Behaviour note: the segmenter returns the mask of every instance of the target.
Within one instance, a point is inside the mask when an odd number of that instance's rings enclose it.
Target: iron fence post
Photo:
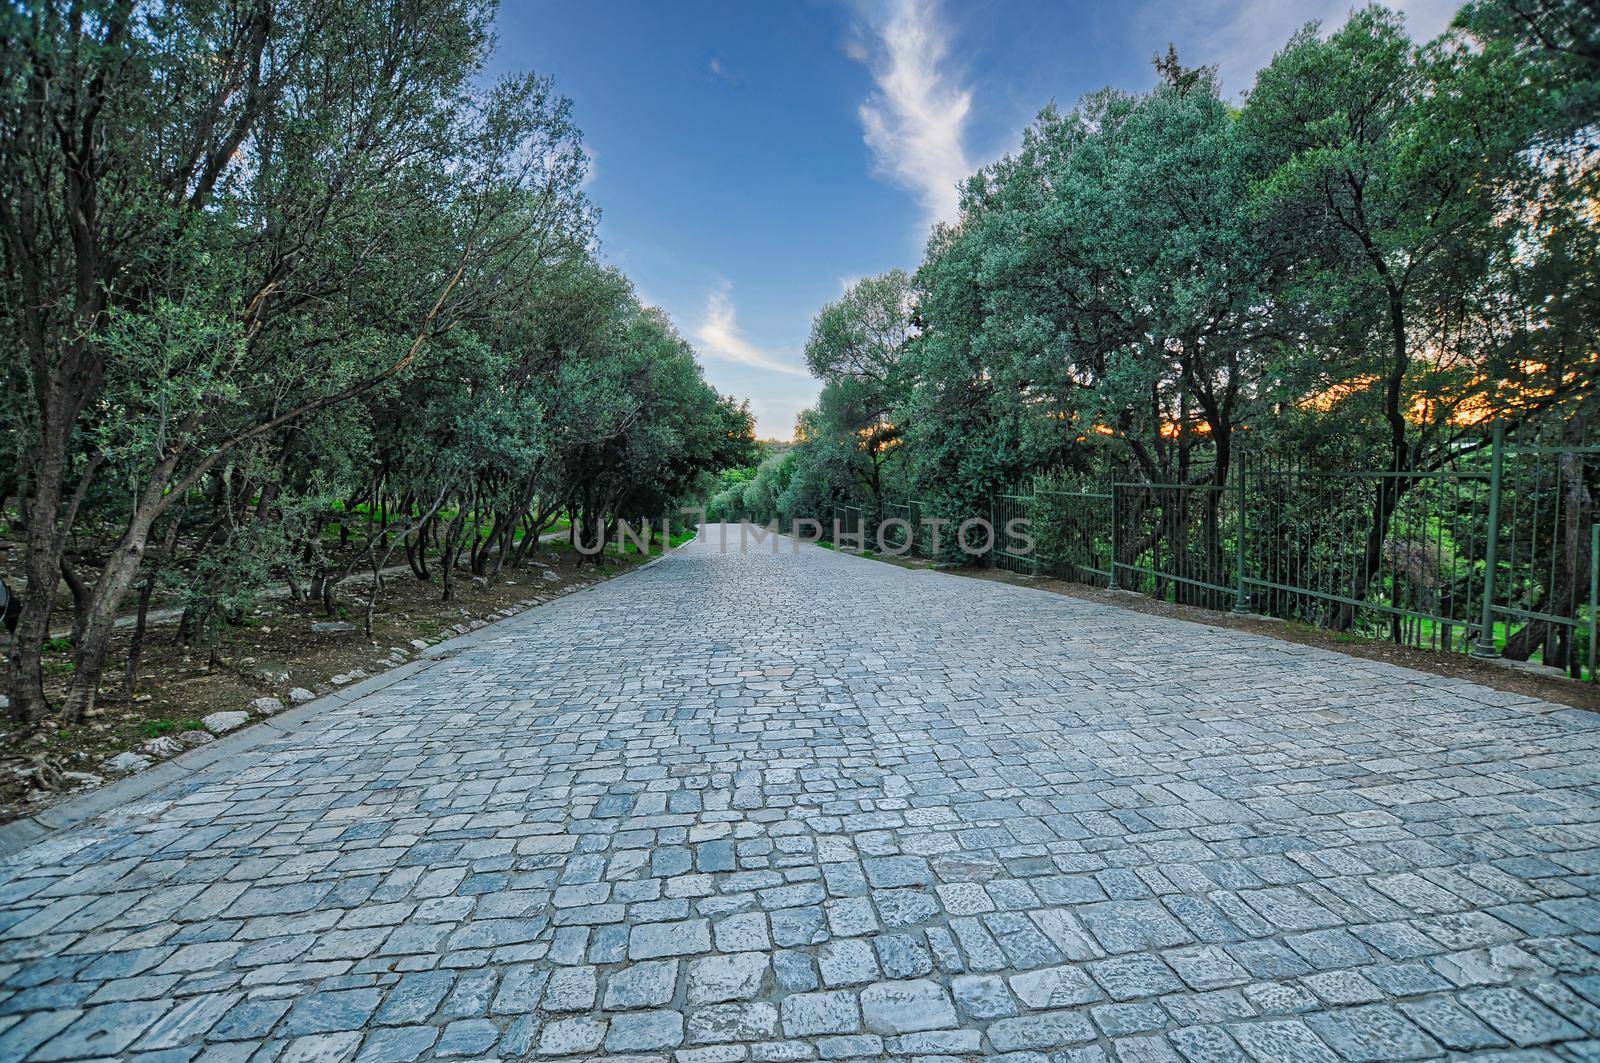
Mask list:
[[[1030,479],[1029,492],[1027,497],[1026,510],[1030,540],[1032,537],[1032,516],[1039,511],[1038,496],[1039,489],[1038,482],[1039,478],[1036,474]],[[1041,570],[1038,547],[1036,540],[1030,552],[1031,572],[1033,576],[1037,577]]]
[[[1237,614],[1246,614],[1250,612],[1245,580],[1246,550],[1246,510],[1245,459],[1244,448],[1240,447],[1237,452],[1236,480],[1237,504],[1236,529],[1236,593],[1234,606],[1232,611]]]
[[[1120,546],[1121,538],[1119,496],[1114,478],[1110,485],[1111,503],[1111,553],[1108,580],[1108,590],[1118,590],[1118,560],[1120,556]]]
[[[1494,590],[1496,575],[1500,502],[1502,483],[1505,432],[1503,422],[1498,422],[1494,428],[1492,442],[1488,523],[1485,547],[1485,564],[1480,632],[1472,651],[1475,656],[1494,659],[1500,655],[1494,636],[1493,618]]]
[[[1588,640],[1588,658],[1589,678],[1591,682],[1600,682],[1600,675],[1597,675],[1597,634],[1600,634],[1600,521],[1591,525]]]
[[[995,553],[996,542],[995,531],[996,507],[996,496],[991,492],[989,503],[989,524],[988,548],[985,560],[985,567],[996,568]]]

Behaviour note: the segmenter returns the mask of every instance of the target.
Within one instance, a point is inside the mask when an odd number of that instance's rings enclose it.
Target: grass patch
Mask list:
[[[143,721],[140,729],[144,736],[149,739],[159,738],[163,735],[203,729],[202,723],[197,719],[190,719],[176,720],[163,718]]]

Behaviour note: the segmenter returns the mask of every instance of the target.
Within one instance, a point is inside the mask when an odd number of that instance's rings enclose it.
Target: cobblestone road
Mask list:
[[[486,640],[269,746],[247,764],[217,770],[13,857],[0,874],[0,1059],[299,1060],[568,1057],[682,1061],[857,1059],[1384,1061],[1494,1051],[1516,1058],[1600,1058],[1599,718],[1499,692],[1247,635],[1173,622],[1057,596],[830,554],[720,555],[711,542],[494,628]]]

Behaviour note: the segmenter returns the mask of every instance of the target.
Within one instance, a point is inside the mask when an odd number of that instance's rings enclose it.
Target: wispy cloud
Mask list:
[[[706,66],[706,72],[713,79],[729,86],[738,87],[742,85],[742,80],[734,70],[718,56],[713,55],[708,60]]]
[[[1180,57],[1187,65],[1217,64],[1225,93],[1234,96],[1249,90],[1259,69],[1268,64],[1295,31],[1311,20],[1322,21],[1325,34],[1343,23],[1359,0],[1147,0],[1135,22],[1136,32],[1150,42],[1147,52],[1163,51],[1168,40],[1176,43]],[[1390,0],[1390,6],[1405,13],[1409,34],[1416,40],[1428,39],[1445,30],[1461,0]]]
[[[721,360],[765,370],[802,376],[807,374],[804,369],[756,346],[742,336],[738,328],[735,309],[731,299],[731,285],[725,282],[708,293],[705,316],[694,334],[703,354]]]
[[[877,89],[859,108],[865,139],[881,172],[916,195],[929,222],[955,220],[958,212],[958,184],[971,173],[963,141],[971,106],[971,94],[948,67],[950,32],[940,19],[935,0],[893,0],[870,21],[871,42],[852,42],[846,53],[870,66]]]

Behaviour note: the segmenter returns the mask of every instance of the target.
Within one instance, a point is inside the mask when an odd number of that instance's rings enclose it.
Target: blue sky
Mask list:
[[[1154,81],[1149,58],[1172,41],[1187,64],[1219,63],[1226,92],[1238,94],[1297,26],[1314,18],[1337,22],[1350,10],[1350,0],[1087,0],[942,2],[935,0],[802,0],[763,2],[604,0],[503,0],[494,72],[531,70],[554,77],[558,91],[571,98],[593,162],[588,191],[601,210],[601,251],[634,280],[644,301],[665,308],[698,350],[708,378],[719,390],[750,401],[761,437],[788,439],[797,413],[814,400],[819,384],[805,373],[802,353],[813,313],[854,278],[917,263],[932,222],[954,216],[956,181],[1017,145],[1023,127],[1052,99],[1065,106],[1100,86],[1144,89]],[[1429,37],[1447,25],[1455,0],[1411,0],[1404,4],[1413,36]]]

